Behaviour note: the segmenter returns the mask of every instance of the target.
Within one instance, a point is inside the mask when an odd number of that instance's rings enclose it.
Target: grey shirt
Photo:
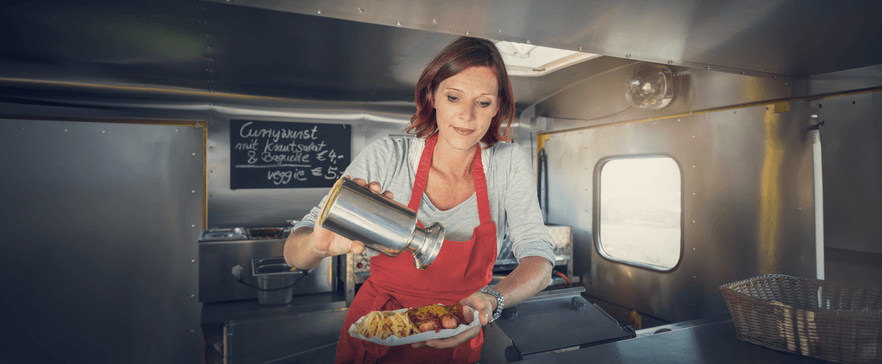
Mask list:
[[[518,261],[527,256],[541,256],[554,264],[553,243],[541,215],[530,158],[523,148],[516,144],[500,142],[488,149],[481,149],[488,190],[491,218],[496,223],[498,260],[514,256]],[[370,182],[375,181],[394,194],[394,200],[405,205],[409,203],[416,172],[425,143],[424,139],[407,136],[384,137],[372,143],[354,159],[343,174]],[[424,193],[416,217],[426,226],[438,221],[445,227],[445,240],[460,241],[470,240],[474,229],[480,224],[475,194],[453,208],[443,211],[436,208]],[[327,194],[320,204],[312,209],[294,228],[314,226],[321,207],[327,199]],[[510,241],[510,245],[503,240]]]

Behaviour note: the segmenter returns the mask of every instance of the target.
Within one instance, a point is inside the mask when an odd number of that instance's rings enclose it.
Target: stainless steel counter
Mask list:
[[[639,334],[637,338],[614,342],[522,361],[520,363],[624,363],[690,363],[694,364],[711,363],[717,364],[738,363],[807,363],[818,364],[827,362],[822,360],[776,351],[742,341],[737,339],[735,329],[731,319],[703,324],[644,336]]]
[[[269,306],[260,305],[256,299],[218,303],[207,303],[203,305],[202,319],[203,327],[216,333],[206,340],[210,346],[217,346],[216,350],[222,353],[222,360],[214,361],[231,364],[240,363],[280,363],[287,362],[310,363],[332,362],[345,316],[348,310],[343,292],[331,292],[295,296],[293,301],[287,305]]]
[[[202,324],[219,323],[231,320],[242,320],[299,314],[309,312],[315,312],[344,309],[348,308],[342,292],[330,292],[295,296],[292,302],[286,305],[270,306],[260,305],[256,299],[215,303],[207,303],[203,304],[201,319]]]

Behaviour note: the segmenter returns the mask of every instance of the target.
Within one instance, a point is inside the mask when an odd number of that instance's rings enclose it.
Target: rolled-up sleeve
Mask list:
[[[510,166],[505,193],[505,211],[506,221],[510,230],[510,237],[512,241],[512,252],[518,261],[528,256],[539,256],[545,258],[554,266],[555,259],[553,248],[553,241],[547,228],[544,223],[538,201],[532,166],[529,156],[522,147],[512,144],[510,158]]]

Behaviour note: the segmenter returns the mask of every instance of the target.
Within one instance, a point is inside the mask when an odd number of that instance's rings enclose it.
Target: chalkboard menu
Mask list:
[[[351,125],[239,120],[230,120],[230,189],[302,188],[307,187],[331,187],[340,176],[351,161]]]

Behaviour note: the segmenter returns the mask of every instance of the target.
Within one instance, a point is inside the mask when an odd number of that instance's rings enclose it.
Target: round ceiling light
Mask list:
[[[627,100],[629,104],[638,109],[651,110],[655,110],[660,109],[668,105],[673,100],[673,79],[671,70],[664,66],[658,65],[645,65],[638,68],[632,75],[628,83],[625,94]]]

